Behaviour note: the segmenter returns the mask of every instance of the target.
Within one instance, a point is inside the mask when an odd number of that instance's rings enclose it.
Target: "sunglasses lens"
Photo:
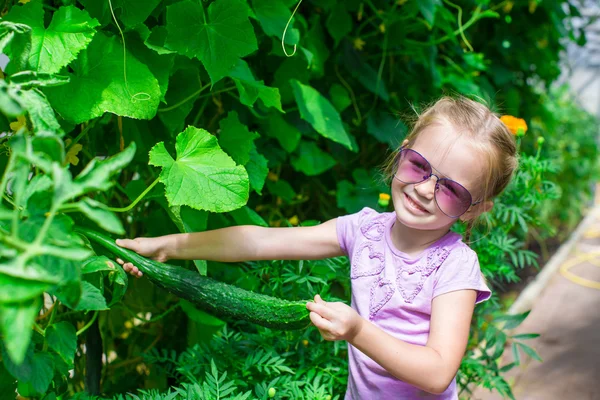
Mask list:
[[[428,161],[423,158],[419,153],[409,149],[404,149],[401,153],[398,163],[397,170],[395,175],[397,179],[405,183],[416,183],[421,182],[428,178],[431,174],[431,167]]]
[[[465,213],[471,205],[471,196],[467,189],[456,182],[448,179],[443,179],[438,182],[438,190],[436,191],[435,198],[439,208],[447,215],[451,217],[457,217]]]

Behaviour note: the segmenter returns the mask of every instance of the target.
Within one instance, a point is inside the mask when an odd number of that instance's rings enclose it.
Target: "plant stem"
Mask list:
[[[78,331],[76,333],[77,336],[79,336],[83,333],[93,324],[96,319],[98,315],[99,311],[95,311],[93,316],[88,323],[84,326]]]
[[[188,96],[177,103],[171,106],[159,109],[158,108],[158,112],[167,112],[173,110],[177,108],[196,97],[197,96],[212,84],[208,83],[200,88],[200,89]]]
[[[159,177],[157,177],[153,183],[145,190],[128,206],[121,208],[116,208],[110,207],[106,208],[110,211],[115,212],[128,212],[140,202],[152,189],[159,181]]]

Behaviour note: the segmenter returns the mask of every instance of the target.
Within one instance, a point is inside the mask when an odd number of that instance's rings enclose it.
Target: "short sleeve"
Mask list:
[[[491,298],[491,292],[487,285],[481,272],[477,256],[477,254],[465,245],[453,250],[443,264],[437,270],[433,293],[434,298],[440,295],[454,291],[470,289],[477,291],[476,303],[482,302]]]
[[[340,247],[346,255],[352,254],[354,243],[363,221],[370,215],[377,212],[369,207],[365,207],[360,211],[356,213],[343,216],[337,218],[336,223],[337,236]]]

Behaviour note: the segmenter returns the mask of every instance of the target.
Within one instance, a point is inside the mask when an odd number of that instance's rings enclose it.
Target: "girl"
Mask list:
[[[311,320],[326,340],[346,340],[349,344],[349,375],[346,399],[457,399],[456,375],[467,344],[471,319],[475,304],[488,299],[491,294],[482,277],[476,254],[450,228],[459,219],[466,221],[470,229],[476,217],[492,208],[493,200],[508,184],[517,165],[515,140],[505,125],[485,106],[469,99],[444,97],[420,116],[413,129],[385,169],[390,180],[394,212],[378,213],[370,208],[311,227],[269,228],[254,226],[239,226],[197,233],[168,235],[164,237],[117,240],[117,244],[163,262],[170,258],[216,260],[230,262],[250,260],[291,259],[318,259],[346,255],[351,259],[352,307],[338,302],[326,302],[318,295],[308,305]],[[128,272],[137,277],[143,275],[134,265],[118,260]]]

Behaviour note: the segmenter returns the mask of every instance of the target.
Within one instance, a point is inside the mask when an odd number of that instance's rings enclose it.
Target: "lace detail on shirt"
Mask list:
[[[401,260],[396,261],[397,268],[396,277],[396,283],[399,290],[406,303],[412,303],[415,297],[419,294],[423,287],[425,280],[438,268],[439,268],[449,255],[449,250],[445,248],[437,247],[429,250],[427,256],[416,263],[412,265],[407,265]],[[409,278],[417,272],[419,275],[419,280],[416,282],[409,282]]]
[[[384,278],[379,277],[374,283],[370,290],[370,294],[369,317],[372,321],[376,314],[392,297],[395,291],[395,289],[392,282]]]
[[[355,252],[351,264],[351,278],[354,279],[359,277],[377,275],[383,271],[385,264],[385,257],[383,253],[374,250],[374,244],[370,242],[363,242]]]
[[[360,227],[361,232],[367,239],[375,241],[380,241],[383,237],[386,228],[385,223],[381,218],[379,218],[368,222]]]

